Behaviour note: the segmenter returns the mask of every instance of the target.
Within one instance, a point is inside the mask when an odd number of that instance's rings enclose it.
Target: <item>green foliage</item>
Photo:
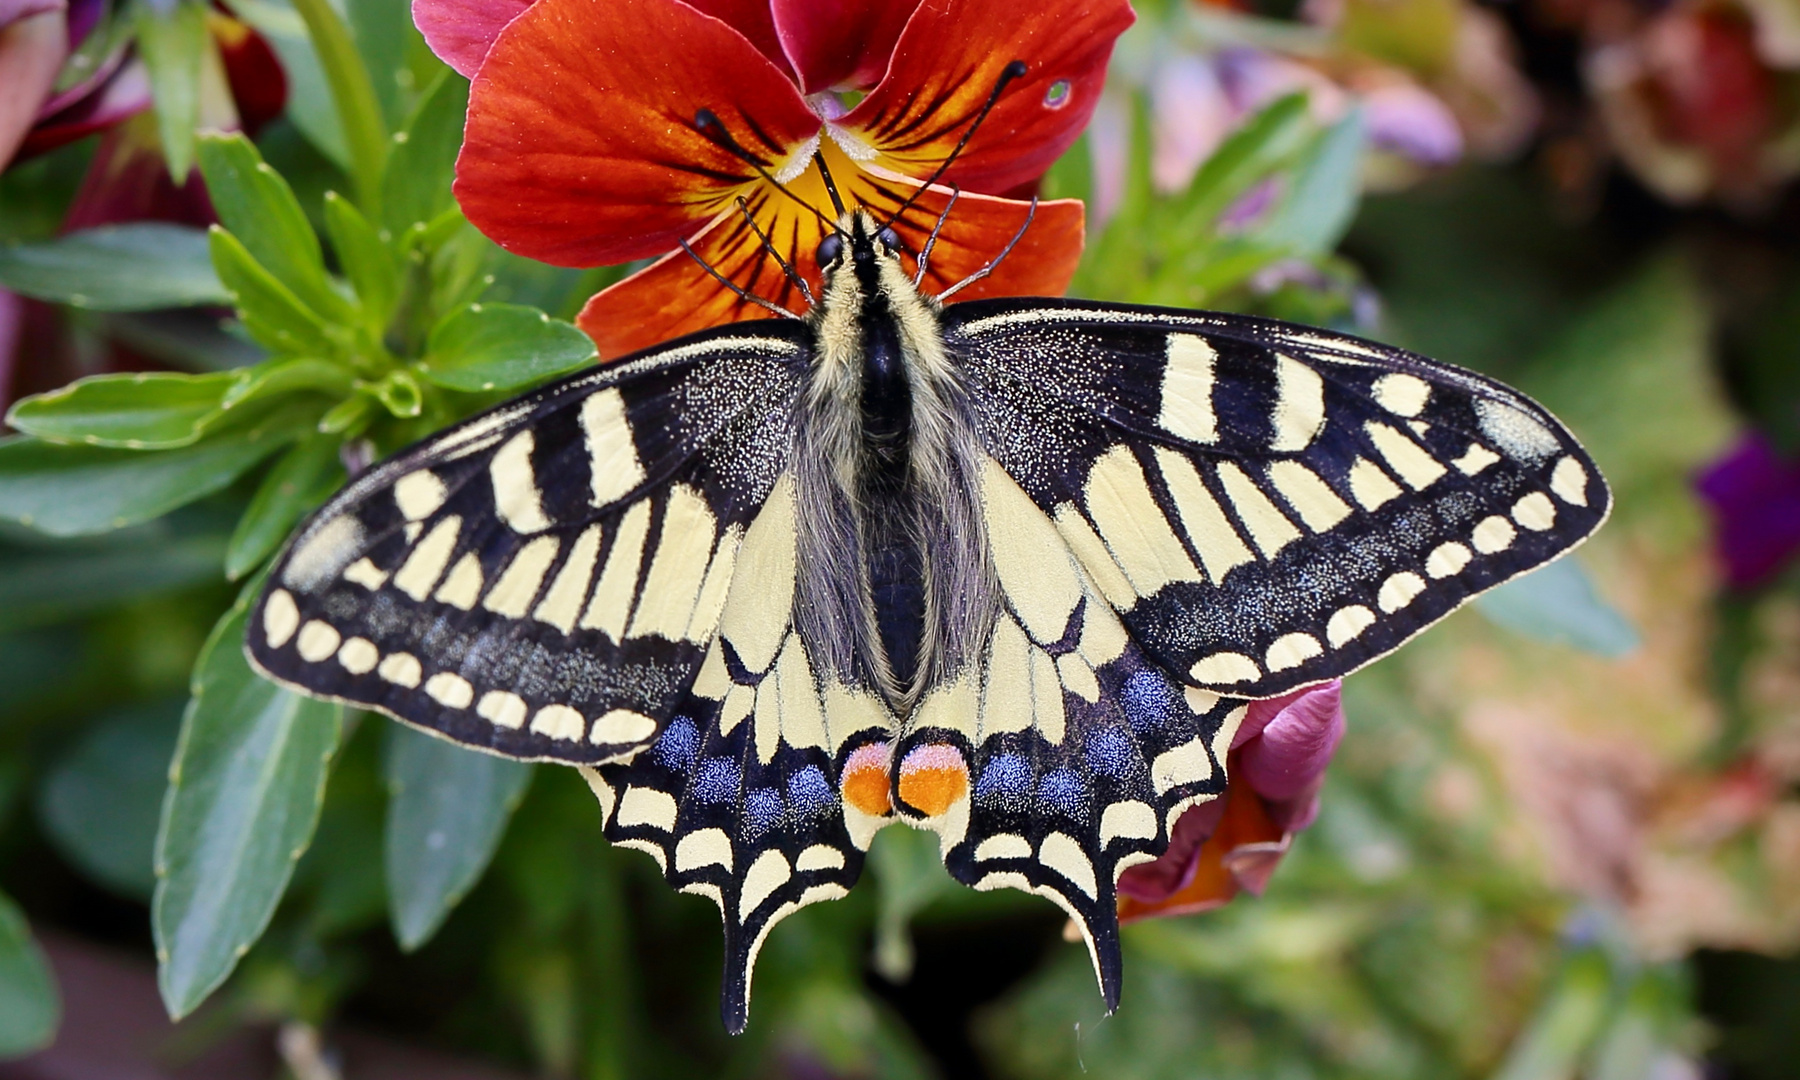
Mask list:
[[[23,1056],[49,1043],[54,1035],[60,1011],[60,1003],[53,979],[43,956],[31,938],[23,915],[11,899],[0,892],[0,1059]]]
[[[480,754],[437,738],[395,725],[388,739],[386,772],[390,798],[387,812],[385,861],[390,912],[396,938],[405,950],[417,949],[434,934],[452,908],[483,874],[507,823],[524,794],[533,770],[530,765]]]
[[[212,264],[204,231],[183,226],[143,222],[85,230],[47,241],[28,243],[15,241],[0,245],[0,287],[37,299],[102,311],[140,311],[182,306],[225,303],[228,298]]]
[[[534,308],[503,304],[474,304],[443,319],[432,332],[418,370],[420,377],[438,386],[465,391],[515,391],[585,365],[595,358],[593,342],[573,326],[550,318]]]
[[[120,893],[140,901],[149,901],[155,886],[154,849],[156,826],[181,719],[180,702],[164,702],[127,709],[104,718],[84,733],[49,770],[37,794],[37,811],[50,838],[64,855],[93,878]]]
[[[257,579],[219,623],[196,664],[192,695],[171,766],[155,853],[156,886],[151,918],[160,962],[159,987],[171,1016],[186,1016],[218,986],[265,929],[318,820],[329,761],[338,746],[342,707],[296,694],[264,680],[248,667],[241,643]]]
[[[171,177],[178,183],[184,181],[192,164],[195,133],[201,118],[201,100],[206,80],[223,86],[222,66],[206,26],[206,5],[195,0],[175,0],[171,3],[135,0],[137,47],[149,72],[160,140]]]

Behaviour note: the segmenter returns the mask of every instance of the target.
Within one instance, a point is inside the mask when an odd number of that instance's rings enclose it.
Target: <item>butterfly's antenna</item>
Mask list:
[[[928,261],[942,228],[960,195],[960,188],[953,185],[950,200],[934,225],[917,259],[917,267],[913,282],[915,288],[919,286],[926,274]]]
[[[883,227],[889,228],[906,213],[917,199],[949,169],[996,104],[1006,87],[1013,81],[1025,75],[1028,66],[1021,60],[1015,59],[1004,68],[988,98],[957,144],[933,173],[890,217]]]
[[[937,299],[942,301],[967,286],[989,275],[994,268],[1010,253],[1025,234],[1032,222],[1039,199],[1035,194],[1031,200],[1026,220],[1002,251],[981,268],[938,294]]]
[[[717,116],[710,109],[699,109],[693,125],[704,136],[748,165],[767,183],[818,217],[827,229],[835,230],[835,225],[822,212],[793,192],[770,173],[765,164],[736,141],[726,129]]]
[[[809,305],[815,304],[816,300],[807,281],[784,259],[770,239],[759,227],[748,207],[748,201],[742,196],[738,196],[736,202],[747,224],[779,266],[789,281],[797,287]]]
[[[784,308],[756,295],[751,293],[727,279],[697,254],[684,239],[678,242],[683,251],[719,283],[744,301],[758,305],[781,316],[797,320],[801,317]]]
[[[814,159],[821,172],[826,189],[835,211],[841,220],[846,209],[831,173],[821,151],[815,151]]]

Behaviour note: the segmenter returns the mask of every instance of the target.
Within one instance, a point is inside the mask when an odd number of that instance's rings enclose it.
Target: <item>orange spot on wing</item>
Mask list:
[[[889,748],[885,742],[861,747],[852,753],[847,761],[842,775],[841,786],[845,802],[865,814],[880,817],[891,813],[892,807],[890,799]]]
[[[966,797],[969,787],[968,767],[961,754],[955,747],[943,744],[929,744],[916,747],[907,755],[900,768],[899,793],[904,802],[929,817],[939,816],[960,800]]]

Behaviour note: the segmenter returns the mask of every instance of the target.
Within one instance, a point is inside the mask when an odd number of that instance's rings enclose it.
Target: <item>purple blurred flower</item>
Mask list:
[[[1770,580],[1800,548],[1800,462],[1781,458],[1761,434],[1752,432],[1696,478],[1695,488],[1708,505],[1714,521],[1716,551],[1731,587],[1750,588]]]
[[[121,41],[83,77],[58,93],[52,90],[68,59],[98,23],[105,10],[105,0],[0,0],[0,84],[9,91],[0,97],[0,169],[16,159],[40,153],[108,127],[150,107],[150,85],[143,65],[130,55],[128,41]]]
[[[1229,785],[1224,797],[1197,804],[1185,811],[1175,825],[1169,848],[1159,859],[1125,869],[1118,882],[1121,921],[1202,911],[1225,903],[1242,889],[1259,895],[1294,837],[1317,817],[1325,771],[1346,729],[1339,681],[1331,681],[1271,700],[1250,702],[1228,756]]]

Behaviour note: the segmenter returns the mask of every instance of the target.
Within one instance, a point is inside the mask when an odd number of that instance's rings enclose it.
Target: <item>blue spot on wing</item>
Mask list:
[[[655,744],[653,755],[658,764],[677,772],[686,773],[692,766],[697,753],[700,741],[699,731],[693,720],[685,716],[677,716],[669,724]]]
[[[1023,757],[1012,754],[997,754],[987,762],[976,785],[976,799],[985,804],[997,803],[1016,810],[1029,792],[1032,779],[1030,766]]]
[[[754,841],[778,825],[784,816],[785,808],[780,792],[774,788],[758,788],[749,792],[744,799],[744,828],[746,839]]]
[[[1085,818],[1088,809],[1089,795],[1087,786],[1079,776],[1067,769],[1058,769],[1045,775],[1038,784],[1038,797],[1041,802],[1066,818],[1077,819]]]
[[[713,757],[705,760],[700,765],[691,790],[694,797],[705,803],[714,804],[733,801],[737,798],[741,784],[741,770],[736,760],[725,757]]]
[[[787,785],[789,799],[798,814],[809,817],[829,812],[836,807],[836,796],[832,785],[817,766],[809,765],[790,776]]]
[[[1117,728],[1102,728],[1091,733],[1086,740],[1085,754],[1088,765],[1094,772],[1116,778],[1127,776],[1132,771],[1137,759],[1131,741],[1124,731]]]
[[[1152,669],[1142,667],[1127,677],[1121,689],[1121,698],[1125,714],[1133,729],[1141,733],[1160,729],[1179,716],[1183,705],[1178,692],[1165,675]]]

